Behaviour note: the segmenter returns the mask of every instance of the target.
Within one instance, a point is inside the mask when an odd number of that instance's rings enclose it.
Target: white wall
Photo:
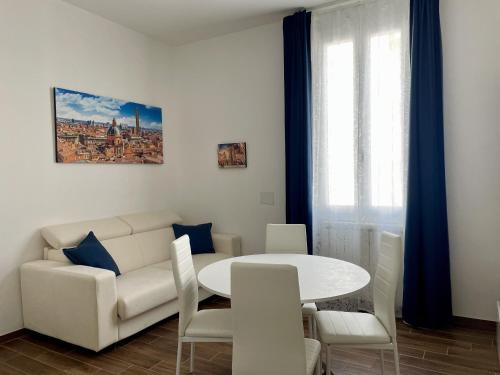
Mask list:
[[[0,240],[0,335],[21,328],[22,320],[18,268],[20,264],[28,260],[41,258],[43,245],[38,229],[47,224],[101,217],[127,212],[175,206],[177,187],[175,155],[178,149],[179,129],[173,126],[176,117],[174,101],[171,97],[170,82],[169,49],[139,34],[57,0],[0,0],[0,118]],[[55,163],[53,102],[50,89],[55,86],[80,90],[163,107],[166,162],[163,166],[139,165],[64,165]]]
[[[453,298],[453,310],[455,315],[496,321],[495,302],[500,296],[500,83],[500,0],[441,0],[441,7],[444,59],[445,144],[449,225]]]
[[[263,252],[266,222],[284,222],[285,218],[284,108],[283,89],[283,55],[281,23],[276,23],[195,43],[176,49],[174,61],[175,81],[175,92],[180,98],[182,118],[182,141],[183,149],[180,176],[181,185],[181,215],[191,222],[213,221],[217,231],[238,233],[242,235],[244,253]],[[217,143],[247,141],[248,169],[219,169],[217,163]],[[260,192],[275,192],[275,206],[260,204]]]

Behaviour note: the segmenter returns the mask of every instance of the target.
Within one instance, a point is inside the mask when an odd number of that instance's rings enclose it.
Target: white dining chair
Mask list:
[[[304,254],[308,254],[307,247],[307,241],[306,226],[303,224],[267,224],[266,233],[265,252],[268,253]],[[302,306],[302,314],[308,321],[308,327],[309,335],[314,338],[316,329],[315,326],[314,314],[317,310],[315,303],[307,303]]]
[[[291,265],[269,264],[258,264],[234,262],[231,266],[231,288],[233,320],[233,352],[232,375],[265,375],[276,374],[299,375],[312,375],[316,368],[316,374],[320,375],[321,369],[320,353],[322,348],[318,340],[304,338],[297,268]]]
[[[190,372],[194,372],[194,351],[196,342],[232,342],[232,317],[230,309],[210,309],[198,311],[198,283],[192,259],[189,237],[185,235],[172,242],[170,253],[171,251],[172,268],[178,295],[179,309],[179,324],[176,375],[180,374],[182,350],[182,344],[187,342],[191,343],[190,364]]]
[[[333,346],[345,348],[355,348],[380,350],[381,366],[382,374],[384,374],[384,350],[392,350],[394,354],[394,359],[396,374],[400,375],[399,362],[399,356],[396,336],[395,301],[398,283],[400,278],[402,258],[402,242],[400,236],[384,232],[381,236],[379,258],[373,284],[374,314],[350,312],[322,311],[315,313],[315,319],[317,323],[317,330],[321,343],[326,346],[326,356],[327,374],[331,374],[331,367],[330,348]]]
[[[267,224],[266,231],[266,236],[265,249],[266,253],[307,254],[307,241],[306,226],[303,224]]]

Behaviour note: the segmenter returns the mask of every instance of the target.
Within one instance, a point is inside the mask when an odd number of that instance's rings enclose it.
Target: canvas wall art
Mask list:
[[[55,108],[56,146],[56,161],[62,163],[94,163],[117,164],[163,164],[163,151],[162,110],[157,107],[60,88],[54,88]]]
[[[220,168],[247,168],[247,159],[246,142],[241,142],[239,143],[226,143],[218,145],[218,164]]]

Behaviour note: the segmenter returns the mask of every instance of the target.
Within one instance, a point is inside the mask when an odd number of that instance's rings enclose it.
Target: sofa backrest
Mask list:
[[[97,238],[101,241],[103,240],[125,236],[132,234],[132,228],[125,222],[117,217],[112,217],[103,219],[84,221],[79,222],[48,226],[41,229],[42,236],[53,249],[58,249],[76,246],[80,242],[86,237],[89,231],[93,231]]]
[[[49,226],[41,229],[42,237],[53,247],[45,250],[45,259],[66,262],[70,262],[63,253],[62,249],[76,246],[90,231],[94,231],[94,233],[114,259],[123,274],[148,265],[168,260],[170,243],[175,239],[171,224],[183,222],[181,218],[176,214],[170,211],[158,211],[160,212],[143,213],[126,215],[105,219]]]

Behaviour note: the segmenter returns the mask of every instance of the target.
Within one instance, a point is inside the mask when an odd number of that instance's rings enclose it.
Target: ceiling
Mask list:
[[[219,35],[242,30],[280,20],[284,16],[300,8],[316,6],[326,0],[62,0],[69,3],[139,32],[163,41],[171,45],[178,45]]]

